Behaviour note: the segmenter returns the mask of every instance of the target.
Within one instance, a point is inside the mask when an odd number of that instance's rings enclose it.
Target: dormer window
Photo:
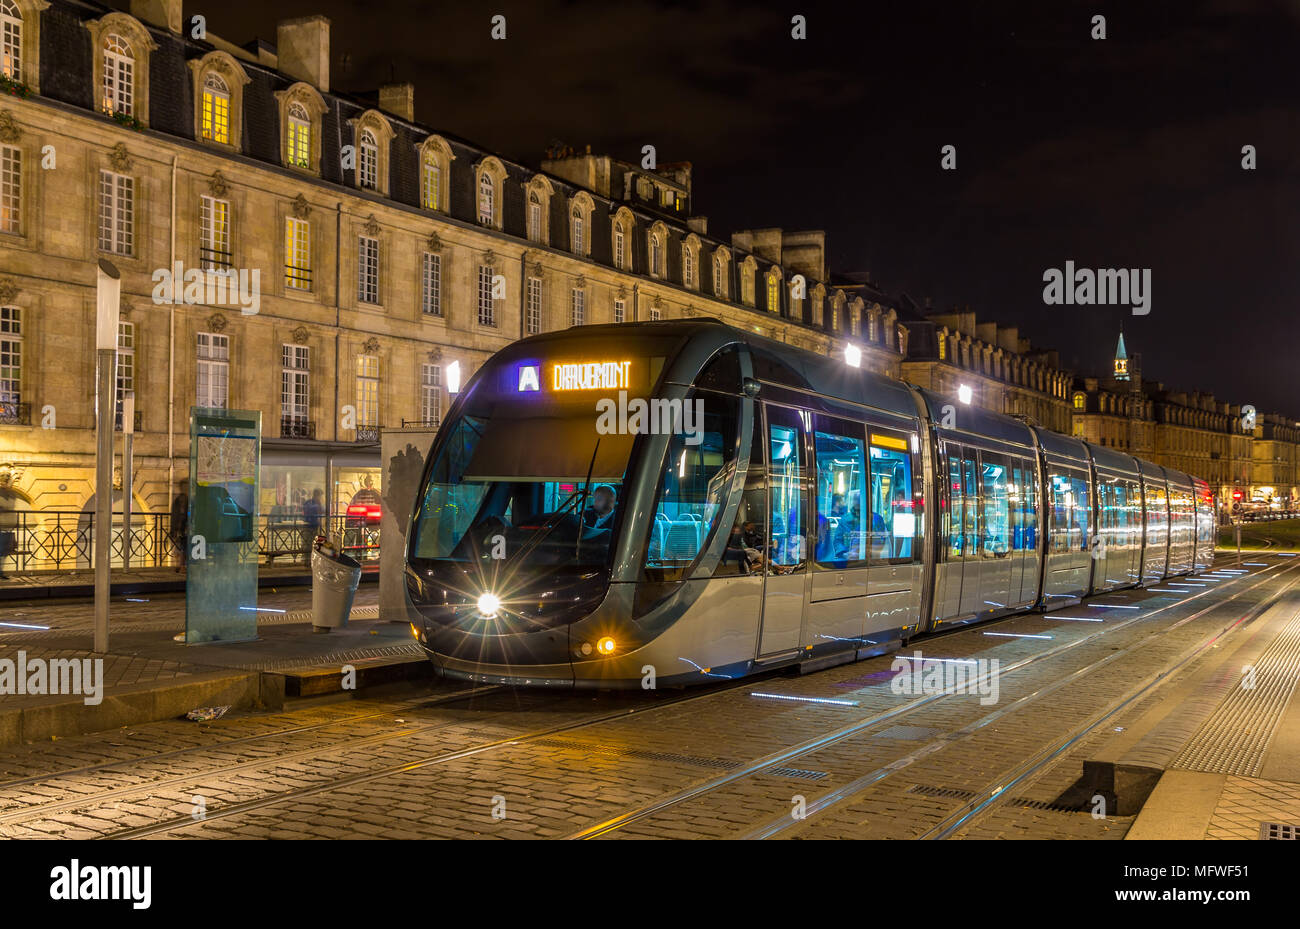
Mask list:
[[[223,144],[229,144],[231,127],[230,92],[224,80],[214,72],[209,72],[204,79],[202,97],[201,120],[201,138]]]
[[[113,33],[106,38],[103,49],[103,85],[102,110],[109,115],[120,114],[131,116],[134,112],[134,56],[129,42],[123,36]]]
[[[490,176],[485,172],[480,175],[479,184],[478,207],[478,221],[482,224],[488,225],[492,223],[495,211],[495,184]]]
[[[585,220],[579,207],[575,205],[572,212],[572,241],[574,254],[585,255]]]
[[[379,173],[379,156],[378,145],[374,135],[369,129],[361,131],[357,165],[358,177],[358,183],[360,187],[371,190],[377,190]]]
[[[306,109],[301,103],[292,103],[288,109],[286,144],[286,160],[290,166],[304,168],[311,167],[311,121]]]

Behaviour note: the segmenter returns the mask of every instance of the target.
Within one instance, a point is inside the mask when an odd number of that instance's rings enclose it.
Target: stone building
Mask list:
[[[904,301],[909,313],[903,324],[909,332],[907,351],[901,366],[903,379],[991,411],[1021,417],[1037,425],[1068,434],[1071,430],[1070,388],[1073,375],[1061,369],[1056,351],[1035,348],[1027,338],[1021,337],[1017,327],[979,320],[969,308],[943,313],[928,313],[909,300]]]
[[[645,170],[609,157],[553,150],[537,171],[416,121],[412,85],[395,83],[361,95],[331,89],[330,21],[319,15],[280,22],[275,43],[193,39],[179,0],[132,0],[129,14],[82,0],[0,0],[4,20],[0,110],[0,481],[11,508],[83,512],[93,500],[95,266],[107,258],[123,272],[116,400],[131,389],[136,397],[135,511],[163,513],[188,475],[190,409],[198,405],[263,412],[262,511],[295,504],[317,487],[337,513],[370,478],[378,485],[378,430],[440,420],[452,390],[498,349],[521,336],[579,325],[705,315],[826,354],[842,356],[866,325],[877,338],[862,347],[862,365],[896,375],[908,340],[893,311],[828,279],[823,233],[765,229],[715,239],[692,210],[691,165],[682,162]]]

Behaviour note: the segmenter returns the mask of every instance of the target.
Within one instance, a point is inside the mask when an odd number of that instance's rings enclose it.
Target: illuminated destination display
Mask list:
[[[552,386],[555,391],[578,390],[608,390],[627,389],[629,385],[630,360],[615,362],[571,363],[553,364]]]

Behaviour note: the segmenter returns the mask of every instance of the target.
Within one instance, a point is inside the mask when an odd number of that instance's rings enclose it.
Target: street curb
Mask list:
[[[353,660],[332,668],[308,667],[262,673],[267,677],[280,678],[283,695],[288,700],[346,693],[355,693],[365,689],[398,682],[433,678],[436,670],[431,662],[423,656],[395,658],[387,657]],[[355,672],[355,687],[344,689],[343,667],[351,667]]]
[[[105,695],[101,704],[88,706],[79,698],[0,710],[0,746],[12,746],[25,742],[44,741],[176,718],[196,708],[210,706],[229,706],[233,709],[281,709],[285,696],[275,681],[265,681],[262,672],[240,672],[205,672],[191,675],[167,685],[123,687]]]
[[[0,601],[15,600],[19,601],[66,598],[89,598],[94,596],[94,584],[26,586],[0,586]],[[117,582],[110,585],[111,596],[145,593],[185,593],[186,585],[183,579],[131,582]],[[309,574],[259,578],[258,588],[293,587],[310,587],[311,579]],[[360,583],[378,583],[378,570],[368,571],[363,569]]]

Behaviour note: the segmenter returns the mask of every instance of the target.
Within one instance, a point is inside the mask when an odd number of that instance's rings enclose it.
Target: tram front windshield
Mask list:
[[[489,393],[481,402],[471,402],[449,429],[433,466],[416,517],[411,554],[414,558],[462,563],[494,558],[504,567],[567,566],[580,571],[606,566],[623,502],[623,486],[631,450],[632,436],[597,434],[591,414],[535,416],[493,401]]]

